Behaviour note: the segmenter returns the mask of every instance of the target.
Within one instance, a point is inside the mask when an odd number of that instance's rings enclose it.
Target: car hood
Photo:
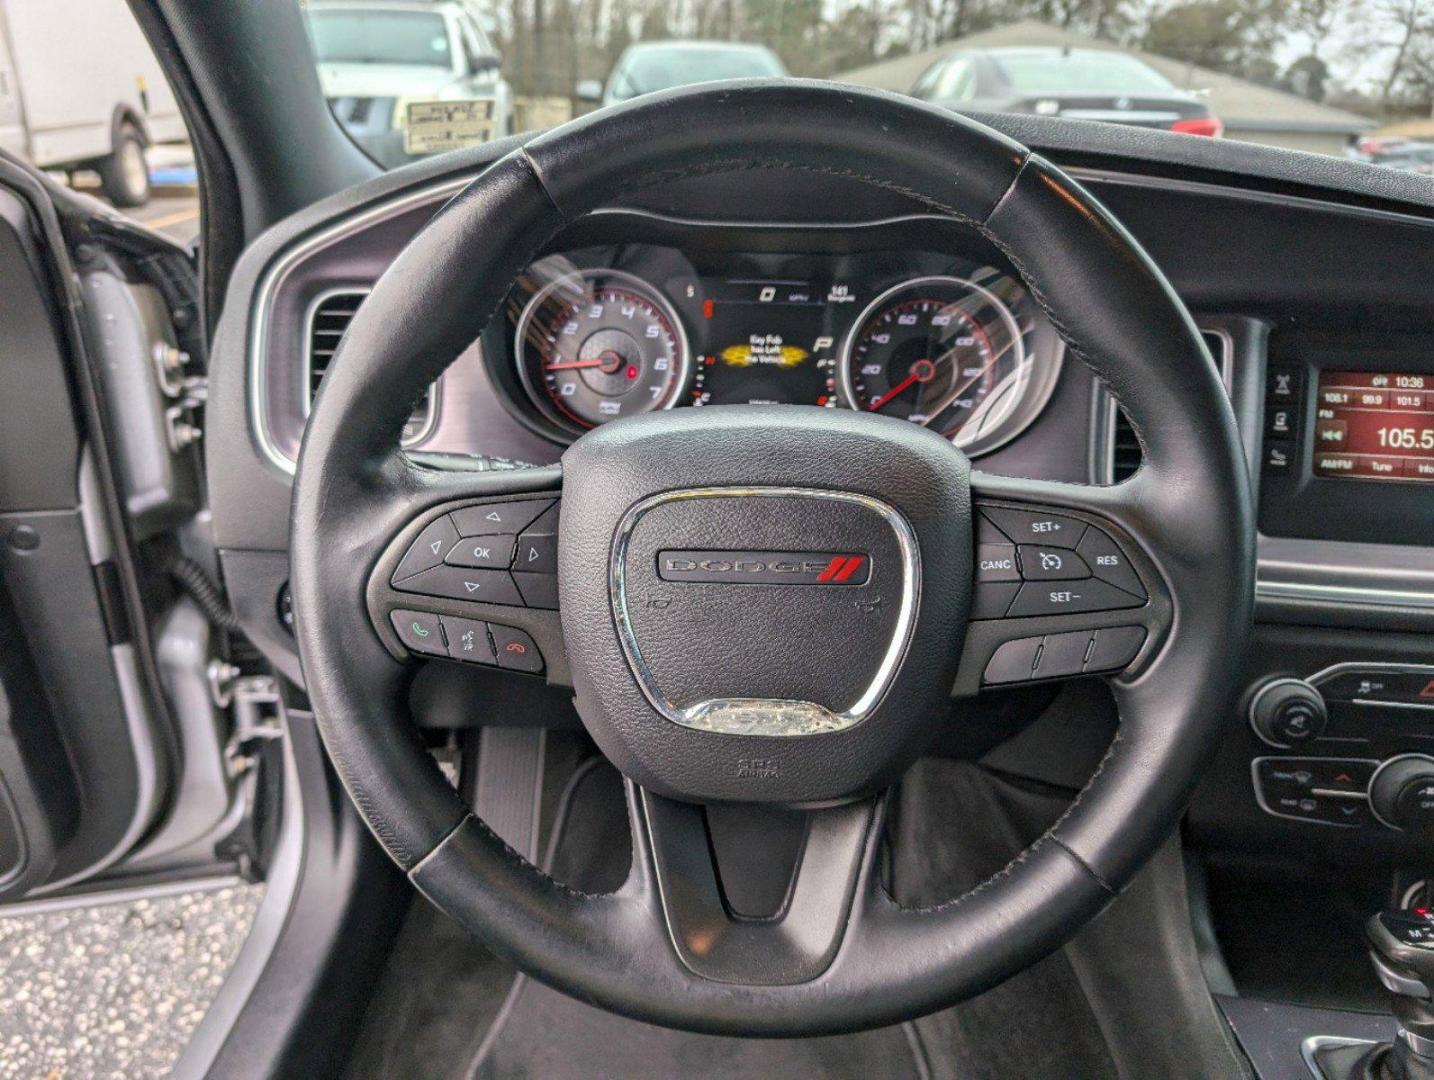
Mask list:
[[[430,65],[401,65],[358,63],[329,63],[319,65],[319,75],[324,95],[329,98],[348,97],[409,97],[434,96],[456,81],[453,72],[448,69]]]

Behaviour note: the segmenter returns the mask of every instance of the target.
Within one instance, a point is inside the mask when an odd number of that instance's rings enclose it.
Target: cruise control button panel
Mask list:
[[[490,501],[449,511],[426,525],[405,553],[389,581],[393,588],[403,592],[446,599],[552,610],[557,609],[557,548],[560,501],[555,498]]]
[[[1039,509],[1022,509],[982,505],[976,521],[977,545],[972,619],[1018,618],[1111,611],[1144,606],[1149,594],[1121,546],[1100,526]]]

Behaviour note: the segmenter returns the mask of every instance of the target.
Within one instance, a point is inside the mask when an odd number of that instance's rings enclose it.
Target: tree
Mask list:
[[[1269,72],[1269,56],[1283,29],[1279,17],[1281,13],[1277,0],[1184,0],[1151,19],[1141,42],[1146,50],[1202,66],[1243,76],[1251,76]]]

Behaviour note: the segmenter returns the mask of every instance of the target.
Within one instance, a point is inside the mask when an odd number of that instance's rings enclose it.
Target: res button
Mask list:
[[[1090,527],[1080,542],[1077,551],[1084,559],[1096,577],[1140,598],[1146,598],[1146,592],[1139,577],[1131,566],[1127,557],[1111,537],[1096,527]]]

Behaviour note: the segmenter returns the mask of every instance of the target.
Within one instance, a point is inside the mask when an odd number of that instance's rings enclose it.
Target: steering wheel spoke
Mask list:
[[[653,903],[682,964],[695,977],[719,982],[774,986],[800,984],[818,977],[830,966],[844,938],[858,893],[871,874],[884,803],[881,796],[815,810],[759,805],[702,805],[669,799],[629,782],[627,790],[637,858],[644,878],[654,884]],[[771,765],[755,759],[744,766],[757,770]]]
[[[558,611],[557,544],[562,478],[558,468],[485,471],[462,468],[423,468],[407,464],[389,498],[404,504],[368,579],[366,601],[375,629],[387,649],[397,658],[442,659],[546,677],[563,685],[568,678]]]
[[[972,619],[967,632],[956,686],[957,694],[973,694],[981,688],[1095,675],[1114,677],[1137,666],[1156,651],[1169,628],[1173,604],[1151,550],[1159,550],[1158,529],[1140,517],[1139,479],[1112,488],[1023,480],[973,472],[975,567]]]

